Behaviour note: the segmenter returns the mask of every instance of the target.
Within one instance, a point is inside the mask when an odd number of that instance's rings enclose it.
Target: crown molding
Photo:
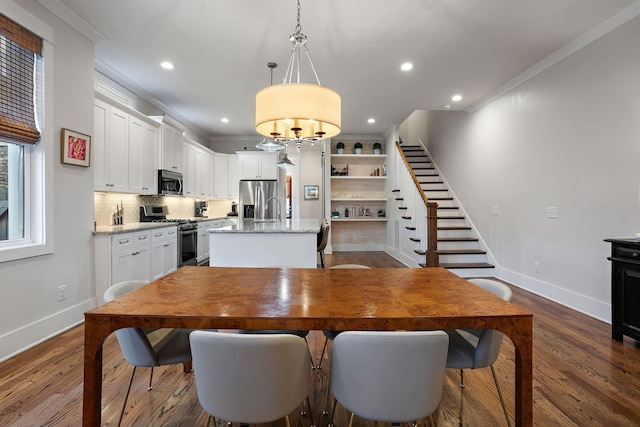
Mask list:
[[[107,39],[107,37],[101,33],[69,8],[58,0],[35,0],[41,5],[57,16],[95,44],[96,43]]]

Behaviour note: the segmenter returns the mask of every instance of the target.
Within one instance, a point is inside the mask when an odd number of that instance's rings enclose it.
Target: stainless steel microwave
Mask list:
[[[163,195],[183,195],[183,178],[182,174],[177,172],[162,169],[158,171],[158,194]]]

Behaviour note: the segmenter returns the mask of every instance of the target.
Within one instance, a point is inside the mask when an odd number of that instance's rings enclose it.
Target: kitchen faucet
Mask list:
[[[281,222],[281,204],[280,200],[276,197],[272,197],[274,196],[270,197],[266,200],[265,205],[269,205],[268,204],[271,200],[275,200],[277,203],[277,212],[276,212],[278,217],[276,221]]]

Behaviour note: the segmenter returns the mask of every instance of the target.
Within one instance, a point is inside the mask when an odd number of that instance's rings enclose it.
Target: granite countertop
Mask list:
[[[241,221],[236,225],[207,230],[211,233],[243,234],[244,233],[252,234],[270,233],[274,234],[279,233],[318,233],[320,230],[320,221],[317,219],[309,219],[289,220],[281,221],[266,221],[260,222],[249,221],[245,222]]]
[[[109,235],[147,230],[174,226],[178,226],[175,224],[164,222],[138,222],[134,223],[130,223],[119,225],[111,225],[97,226],[95,230],[91,233],[94,235]],[[227,216],[223,217],[197,217],[187,218],[192,221],[199,222],[231,218],[233,219],[237,219],[237,217],[230,217]]]

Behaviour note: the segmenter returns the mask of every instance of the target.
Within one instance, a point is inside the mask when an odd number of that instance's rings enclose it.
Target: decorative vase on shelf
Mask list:
[[[343,154],[344,152],[344,143],[342,142],[338,142],[336,146],[338,155],[339,154]]]
[[[354,145],[354,153],[357,154],[362,154],[362,144],[360,142],[356,142]]]
[[[379,155],[381,152],[381,144],[376,142],[376,143],[373,144],[373,150],[374,154]]]

